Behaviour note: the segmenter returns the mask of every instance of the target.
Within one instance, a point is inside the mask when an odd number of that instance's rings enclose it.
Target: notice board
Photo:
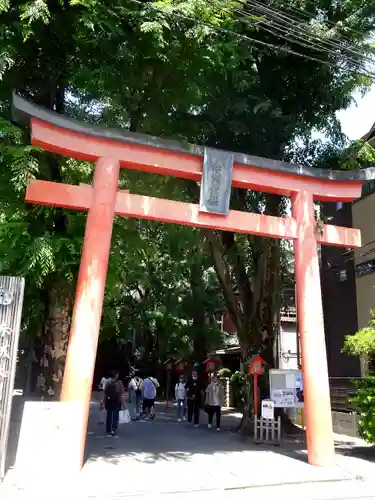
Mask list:
[[[304,395],[302,371],[300,370],[292,370],[272,369],[269,371],[270,383],[270,398],[273,402],[275,407],[284,408],[304,408]]]

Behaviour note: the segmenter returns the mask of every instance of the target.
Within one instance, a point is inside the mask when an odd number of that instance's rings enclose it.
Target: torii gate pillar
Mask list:
[[[77,460],[77,465],[72,467],[78,471],[82,466],[86,436],[86,431],[90,404],[94,370],[107,272],[118,183],[120,164],[117,159],[107,158],[100,158],[96,163],[94,174],[92,193],[92,202],[87,217],[81,261],[78,279],[66,362],[61,397],[61,401],[79,403],[82,409],[81,422],[77,422],[82,428],[80,441],[71,443],[72,446],[77,447],[77,451],[72,453],[73,460]]]
[[[317,249],[316,227],[314,215],[313,198],[312,193],[301,191],[292,196],[292,215],[297,221],[297,237],[294,242],[297,311],[298,325],[301,343],[302,365],[306,422],[306,433],[308,452],[308,460],[311,465],[326,466],[334,466],[335,460],[328,372],[323,314],[319,264]]]

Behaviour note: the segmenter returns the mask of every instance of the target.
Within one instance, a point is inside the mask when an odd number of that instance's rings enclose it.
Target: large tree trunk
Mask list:
[[[248,368],[246,361],[251,354],[259,354],[265,361],[265,374],[260,379],[260,395],[261,399],[269,396],[268,370],[275,366],[275,341],[279,326],[278,323],[280,303],[280,240],[255,236],[248,236],[249,250],[252,259],[249,265],[249,258],[244,253],[246,246],[240,244],[241,240],[232,232],[206,231],[205,235],[210,247],[214,267],[222,289],[228,311],[237,330],[241,348],[241,353],[244,369]],[[244,413],[241,426],[241,430],[245,433],[251,433],[252,429],[251,421],[253,412],[253,393],[252,380],[246,377],[246,393]],[[280,215],[280,197],[273,195],[265,195],[265,213],[274,216]],[[246,199],[241,192],[236,198],[238,209],[246,210]]]
[[[192,332],[193,336],[193,351],[192,355],[194,361],[201,361],[206,358],[208,348],[207,341],[205,319],[205,309],[204,304],[201,299],[202,295],[202,291],[204,287],[204,283],[202,277],[203,270],[201,265],[195,261],[190,268],[190,274],[191,290],[194,304]]]
[[[59,399],[61,390],[68,343],[72,305],[72,296],[71,289],[65,286],[63,287],[55,285],[50,288],[49,295],[49,313],[48,318],[45,324],[44,339],[44,347],[40,363],[40,374],[38,378],[37,389],[43,399]]]

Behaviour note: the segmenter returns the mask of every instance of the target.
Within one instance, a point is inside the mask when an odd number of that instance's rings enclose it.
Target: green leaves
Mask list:
[[[375,443],[375,376],[369,375],[356,383],[357,393],[355,397],[351,398],[350,402],[354,404],[359,412],[360,416],[359,423],[361,433],[365,441],[371,444]]]
[[[34,0],[27,2],[21,7],[20,12],[21,12],[20,17],[21,21],[25,21],[30,26],[34,22],[40,20],[46,23],[49,21],[50,15],[48,7],[47,2],[43,0]]]
[[[0,13],[8,10],[10,6],[10,0],[0,0]]]
[[[361,329],[355,334],[346,336],[343,351],[349,354],[353,355],[358,356],[368,361],[375,353],[375,310],[370,310],[371,318],[367,326]]]

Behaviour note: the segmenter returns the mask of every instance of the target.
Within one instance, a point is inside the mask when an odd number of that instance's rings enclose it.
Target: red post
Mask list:
[[[294,242],[296,286],[297,290],[297,305],[298,319],[301,343],[302,363],[308,458],[309,464],[326,467],[335,465],[335,457],[327,362],[319,266],[317,250],[316,225],[313,207],[313,195],[307,191],[302,191],[292,196],[292,213],[297,222],[297,238]]]
[[[71,457],[74,461],[74,468],[78,469],[82,467],[93,378],[105,286],[109,256],[120,164],[118,160],[110,158],[100,158],[96,164],[93,182],[92,202],[88,213],[74,307],[61,396],[61,401],[79,403],[81,408],[76,424],[80,431],[81,438],[79,443],[72,443],[75,447]]]
[[[254,414],[256,417],[258,414],[258,374],[256,373],[254,373],[253,384],[253,390]]]

